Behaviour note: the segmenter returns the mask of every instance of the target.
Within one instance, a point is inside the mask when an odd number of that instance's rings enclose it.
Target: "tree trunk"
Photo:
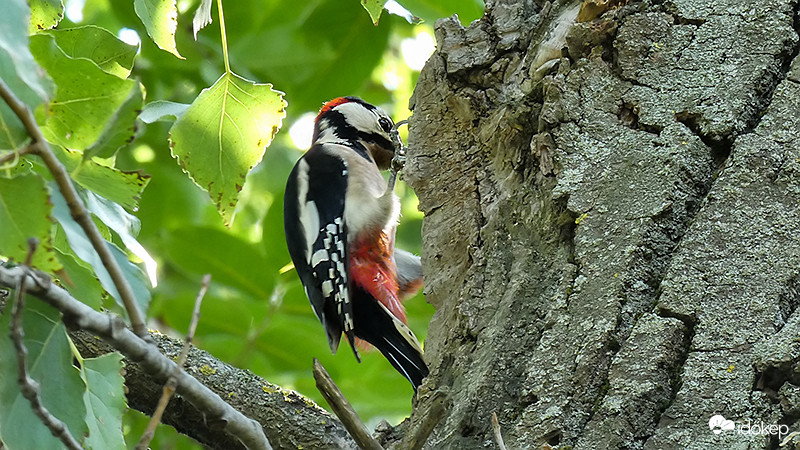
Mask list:
[[[406,435],[403,445],[428,424],[436,424],[424,448],[450,449],[495,448],[490,416],[496,412],[507,448],[771,448],[800,427],[800,313],[794,314],[800,299],[800,77],[798,0],[737,0],[609,1],[594,20],[589,7],[576,19],[580,2],[487,1],[487,15],[465,29],[453,18],[436,23],[437,50],[423,70],[414,96],[409,156],[405,172],[425,214],[423,256],[427,300],[436,307],[425,348],[432,374],[419,393],[414,414],[394,436]],[[441,414],[430,411],[433,400],[445,405]],[[733,422],[712,421],[715,414]]]

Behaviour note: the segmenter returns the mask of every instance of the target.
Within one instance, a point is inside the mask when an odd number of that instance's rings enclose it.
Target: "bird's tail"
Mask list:
[[[411,329],[392,313],[381,303],[375,300],[364,291],[357,287],[353,291],[354,330],[357,337],[365,340],[374,346],[387,358],[394,368],[408,379],[416,390],[427,375],[429,371],[422,357],[422,350],[418,341]]]

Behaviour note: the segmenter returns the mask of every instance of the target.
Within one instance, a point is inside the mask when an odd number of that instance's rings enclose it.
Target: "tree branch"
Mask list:
[[[203,276],[201,288],[196,298],[189,327],[183,347],[176,363],[176,367],[163,388],[161,397],[148,425],[139,442],[136,447],[136,450],[146,450],[154,436],[157,427],[170,400],[176,391],[178,381],[177,377],[185,365],[188,355],[200,317],[200,307],[203,299],[209,287],[211,277],[210,273]]]
[[[52,283],[38,284],[32,277],[26,276],[31,270],[25,266],[8,267],[0,265],[0,284],[9,287],[20,287],[59,310],[63,315],[62,319],[68,328],[86,330],[101,337],[133,361],[137,362],[157,380],[163,383],[176,368],[176,364],[159,351],[158,348],[145,342],[128,329],[118,316],[108,313],[100,313],[70,296],[65,290]],[[209,427],[223,429],[229,433],[238,437],[249,449],[272,449],[260,425],[233,408],[207,387],[181,369],[177,375],[178,383],[177,392],[206,414]],[[34,272],[44,277],[50,277],[41,272]]]
[[[307,450],[340,449],[357,449],[356,445],[343,426],[337,419],[308,399],[293,391],[283,389],[264,380],[247,371],[225,364],[203,350],[191,348],[183,374],[188,373],[235,409],[260,423],[271,444],[278,448],[303,448]],[[212,448],[229,449],[244,448],[239,439],[210,424],[219,423],[204,409],[193,404],[190,397],[179,390],[179,395],[172,399],[165,411],[162,422]],[[154,373],[137,357],[128,356],[125,361],[125,382],[129,406],[150,415],[157,404],[164,383],[170,372]],[[83,357],[95,357],[115,350],[111,341],[106,342],[94,336],[98,333],[79,330],[70,332],[70,336]],[[154,332],[151,337],[160,351],[161,357],[171,363],[179,354],[183,346],[182,341]],[[14,282],[19,276],[17,270],[0,265],[0,286],[15,288]],[[29,292],[53,305],[46,297],[50,295],[66,296],[71,302],[78,302],[62,289],[55,287],[54,292]],[[109,316],[94,312],[107,321]]]
[[[295,391],[280,388],[246,370],[240,369],[220,361],[207,352],[193,347],[189,353],[185,370],[239,411],[260,423],[274,448],[301,448],[305,450],[354,449],[358,448],[343,426],[335,417]],[[218,430],[210,428],[203,412],[178,395],[171,400],[162,419],[162,423],[172,426],[181,432],[210,447],[229,450],[245,448],[236,438]],[[161,393],[162,384],[149,375],[145,369],[139,364],[126,360],[125,376],[128,404],[133,408],[148,414],[152,412]],[[70,335],[82,355],[89,357],[97,356],[114,351],[112,347],[87,332],[74,332]],[[182,341],[159,333],[153,333],[153,338],[162,353],[171,359],[177,357],[183,346]]]
[[[313,365],[313,374],[316,382],[316,386],[336,415],[342,422],[349,433],[361,448],[367,450],[383,450],[383,448],[377,440],[372,436],[351,405],[344,396],[343,394],[319,361],[315,357]]]
[[[447,412],[452,407],[448,389],[442,387],[433,391],[420,389],[417,394],[417,398],[415,408],[417,412],[416,417],[419,422],[415,428],[411,428],[412,432],[407,433],[403,438],[398,448],[414,450],[420,450],[427,441],[434,429],[439,423]]]
[[[101,234],[92,220],[70,179],[69,175],[65,168],[58,160],[43,135],[33,115],[26,105],[19,100],[4,82],[0,78],[0,96],[9,106],[12,111],[20,120],[33,140],[33,153],[37,154],[51,173],[58,187],[68,206],[73,219],[81,226],[110,276],[122,300],[135,334],[144,339],[149,339],[146,326],[130,286],[124,276]]]

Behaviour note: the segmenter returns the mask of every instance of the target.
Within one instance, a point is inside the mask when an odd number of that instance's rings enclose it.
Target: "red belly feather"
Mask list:
[[[390,312],[404,323],[407,323],[405,311],[399,299],[399,290],[396,266],[393,257],[394,253],[393,236],[390,238],[385,232],[381,232],[373,235],[359,236],[355,244],[351,246],[349,258],[350,266],[351,282],[359,286],[384,305]],[[369,343],[360,339],[356,339],[356,343],[360,349],[369,349]]]

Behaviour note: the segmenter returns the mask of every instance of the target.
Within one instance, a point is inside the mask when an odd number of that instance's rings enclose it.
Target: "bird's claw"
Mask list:
[[[397,150],[391,162],[390,171],[390,175],[388,183],[388,190],[393,191],[398,174],[404,167],[406,160],[405,151],[405,147],[401,145]]]
[[[395,124],[394,133],[397,145],[395,153],[393,158],[391,162],[391,171],[396,174],[401,171],[404,167],[406,160],[406,147],[400,138],[398,128],[403,125],[407,125],[408,121],[403,119]]]
[[[398,127],[403,125],[407,125],[407,120],[399,121],[395,126],[393,136],[396,142],[396,149],[390,164],[390,175],[388,183],[388,189],[393,192],[398,173],[403,170],[406,162],[406,147],[399,136]]]
[[[406,152],[405,146],[400,146],[397,150],[391,162],[391,170],[396,173],[402,171],[405,165],[406,161]]]

